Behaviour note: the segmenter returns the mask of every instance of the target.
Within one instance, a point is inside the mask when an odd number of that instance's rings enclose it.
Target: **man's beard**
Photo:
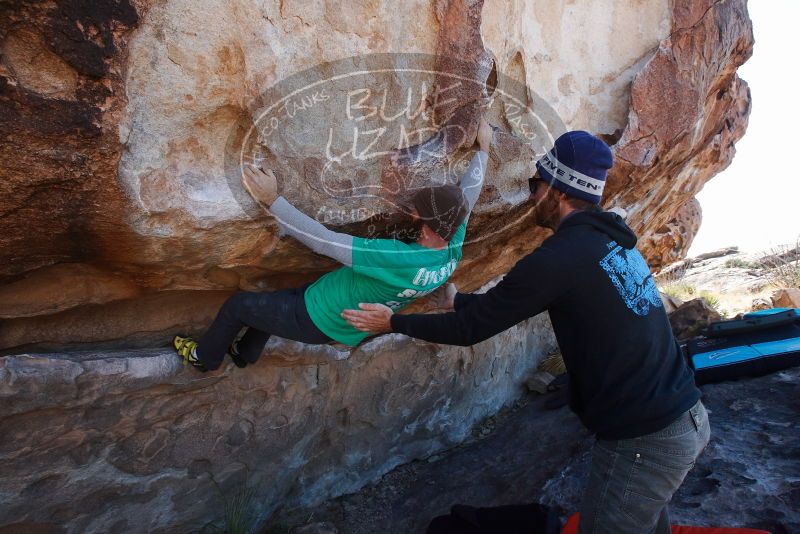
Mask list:
[[[534,221],[536,225],[554,230],[558,227],[559,219],[558,205],[549,192],[539,203],[534,205],[533,212]]]

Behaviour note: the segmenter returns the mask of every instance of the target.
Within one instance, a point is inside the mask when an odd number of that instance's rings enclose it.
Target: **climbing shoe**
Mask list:
[[[182,337],[176,335],[173,340],[173,345],[177,353],[182,359],[184,364],[190,364],[202,372],[206,372],[207,370],[199,360],[196,354],[197,343],[189,337]]]
[[[245,368],[248,364],[240,355],[238,349],[238,342],[234,340],[231,344],[228,349],[227,354],[238,368]]]

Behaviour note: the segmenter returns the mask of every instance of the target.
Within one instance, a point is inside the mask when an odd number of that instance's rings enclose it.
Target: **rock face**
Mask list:
[[[707,180],[727,166],[733,157],[734,143],[744,134],[751,100],[747,86],[735,73],[735,68],[751,55],[752,35],[744,3],[708,1],[675,4],[670,33],[644,67],[635,77],[631,87],[631,105],[626,128],[614,146],[615,163],[604,203],[624,206],[637,234],[645,236],[655,233],[675,219]],[[649,259],[653,250],[645,243],[641,250]],[[692,238],[687,234],[682,240],[685,253]],[[658,267],[658,261],[651,261],[651,267]]]
[[[400,11],[384,1],[308,7],[294,2],[270,3],[173,0],[157,3],[22,2],[3,8],[0,77],[3,193],[0,198],[0,290],[6,298],[0,305],[0,350],[15,351],[83,344],[84,348],[145,346],[165,342],[177,324],[195,332],[205,325],[218,301],[204,292],[279,288],[309,281],[335,266],[290,240],[278,238],[276,222],[255,207],[238,184],[239,156],[271,165],[282,180],[284,194],[302,209],[335,227],[362,234],[389,229],[397,220],[397,201],[412,181],[452,180],[466,159],[486,80],[495,98],[488,115],[501,129],[493,149],[485,190],[472,221],[464,261],[454,280],[469,291],[500,275],[547,235],[532,229],[524,185],[536,157],[563,128],[590,130],[612,143],[616,159],[604,204],[626,209],[652,267],[657,268],[684,254],[700,221],[694,194],[733,158],[733,144],[745,131],[750,102],[747,86],[734,73],[751,53],[753,39],[744,1],[697,0],[673,6],[665,0],[595,3],[591,8],[555,3],[448,0],[407,4]],[[424,55],[413,74],[334,85],[282,104],[295,121],[270,128],[270,101],[289,80],[297,84],[341,69],[366,70],[381,62],[401,71],[411,53]],[[372,136],[389,118],[403,117],[401,143]],[[372,155],[415,142],[421,148],[400,158],[358,159],[368,145]],[[425,140],[441,130],[461,133],[436,142]],[[142,329],[139,319],[169,309]],[[356,125],[358,148],[346,153]],[[531,116],[547,127],[542,131],[529,128]],[[461,85],[451,83],[454,72],[462,75]],[[255,124],[258,135],[245,135]]]
[[[223,515],[223,499],[244,487],[255,487],[256,515],[265,519],[277,505],[309,506],[328,497],[354,491],[398,465],[457,445],[468,435],[473,424],[494,413],[521,394],[525,380],[555,343],[547,318],[539,316],[469,349],[433,345],[394,334],[373,339],[348,355],[329,346],[309,347],[281,340],[269,341],[269,357],[242,370],[230,365],[215,373],[203,374],[182,366],[171,351],[147,349],[117,353],[79,352],[67,354],[10,356],[0,359],[0,401],[4,431],[0,440],[0,524],[15,532],[38,525],[49,532],[192,532]]]
[[[568,2],[445,0],[341,2],[183,0],[95,2],[66,0],[54,3],[26,1],[4,4],[0,24],[0,277],[0,422],[7,431],[0,440],[0,523],[60,525],[71,532],[187,530],[214,518],[220,501],[210,477],[227,489],[239,483],[248,469],[260,486],[263,516],[279,503],[309,504],[357,488],[398,464],[459,442],[471,424],[513,399],[537,360],[553,345],[545,319],[525,323],[472,349],[442,348],[389,335],[348,352],[281,342],[267,348],[276,358],[245,372],[199,377],[177,368],[163,347],[175,332],[199,333],[226,296],[236,289],[270,290],[308,282],[336,266],[279,233],[277,223],[251,202],[237,182],[242,163],[253,161],[275,168],[287,199],[335,229],[365,235],[398,235],[409,222],[399,206],[414,187],[454,181],[468,158],[481,107],[490,95],[489,119],[498,126],[484,190],[470,222],[463,260],[452,280],[472,291],[501,275],[548,235],[533,226],[525,185],[536,158],[563,129],[586,129],[607,139],[616,157],[604,204],[625,209],[653,268],[684,254],[700,219],[693,197],[705,182],[727,165],[746,126],[751,97],[735,70],[751,55],[753,39],[744,1],[606,0],[583,6]]]
[[[771,300],[774,307],[796,308],[800,308],[800,288],[785,288],[776,290],[771,296]]]
[[[672,219],[663,226],[655,231],[650,233],[640,242],[639,247],[648,252],[648,261],[652,269],[658,269],[671,264],[685,257],[700,226],[702,215],[702,211],[699,203],[694,197],[682,205]]]
[[[680,305],[676,310],[669,314],[669,320],[674,334],[680,340],[686,340],[698,335],[712,322],[719,321],[723,318],[704,298],[696,298]]]

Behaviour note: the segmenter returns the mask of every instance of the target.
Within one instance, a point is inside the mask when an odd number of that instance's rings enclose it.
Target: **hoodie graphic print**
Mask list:
[[[599,263],[600,267],[606,272],[628,308],[638,315],[647,315],[652,307],[662,307],[663,304],[649,268],[640,253],[635,249],[626,249],[619,245],[615,241],[611,241],[607,246],[612,249]]]

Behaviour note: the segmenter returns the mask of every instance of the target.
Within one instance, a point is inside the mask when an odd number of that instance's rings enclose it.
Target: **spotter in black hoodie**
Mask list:
[[[495,287],[484,294],[457,294],[454,312],[436,315],[393,315],[391,322],[393,331],[432,342],[468,346],[484,340],[547,309],[570,377],[571,407],[589,429],[603,439],[623,439],[641,436],[662,429],[694,405],[700,396],[691,371],[681,355],[649,268],[636,247],[636,236],[617,214],[597,210],[573,213],[562,221],[556,232],[537,249],[520,260]]]

